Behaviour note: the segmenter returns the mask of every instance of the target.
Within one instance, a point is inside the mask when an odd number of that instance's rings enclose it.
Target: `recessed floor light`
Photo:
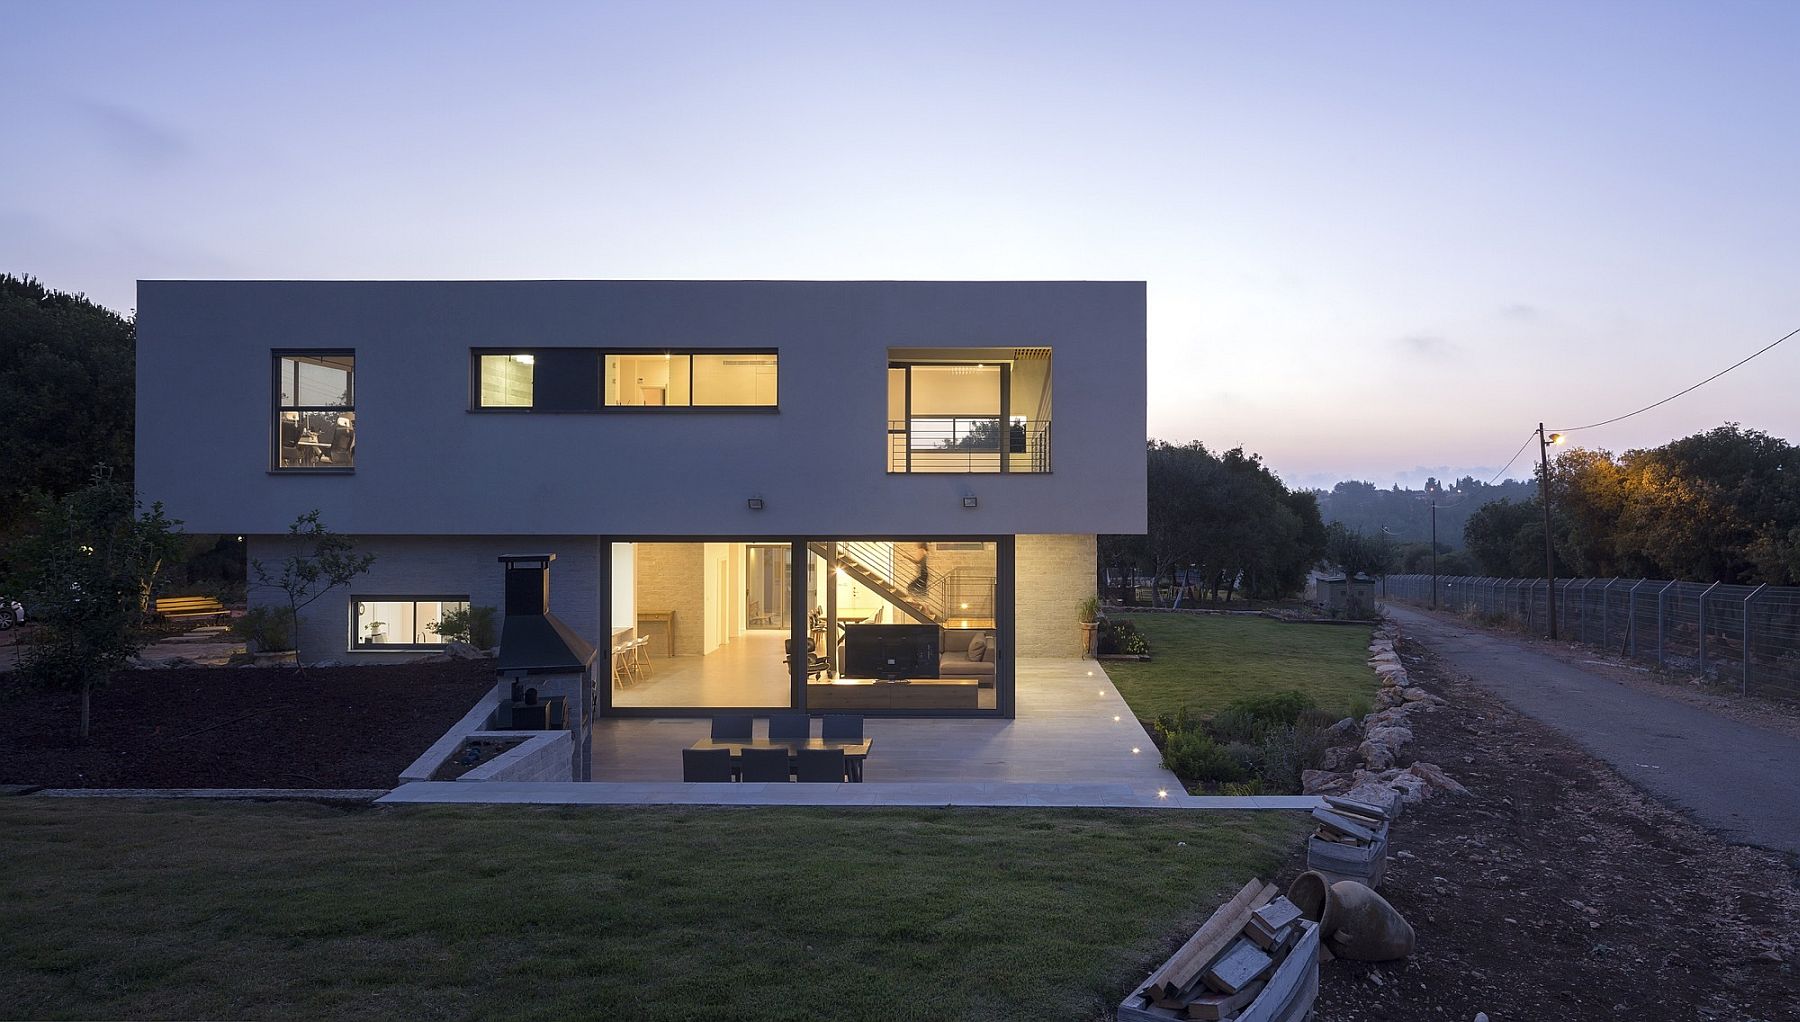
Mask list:
[[[1140,747],[1133,747],[1131,750],[1133,754],[1140,754]]]

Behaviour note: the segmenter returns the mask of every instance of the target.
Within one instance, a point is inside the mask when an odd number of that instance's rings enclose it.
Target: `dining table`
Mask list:
[[[772,741],[766,739],[736,740],[700,739],[690,747],[695,750],[730,749],[734,770],[741,761],[742,751],[746,748],[766,749],[785,748],[789,750],[791,770],[796,763],[801,748],[817,750],[843,749],[849,781],[860,783],[863,779],[863,767],[872,747],[872,739],[865,737],[858,740],[809,738],[804,740]]]

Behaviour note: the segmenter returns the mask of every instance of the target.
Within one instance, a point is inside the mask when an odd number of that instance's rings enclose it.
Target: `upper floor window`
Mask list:
[[[533,395],[535,356],[527,352],[483,353],[478,355],[478,408],[529,408],[533,406]]]
[[[778,353],[765,351],[607,352],[604,357],[604,403],[605,407],[774,408],[778,405]]]
[[[1050,471],[1051,353],[1049,348],[987,348],[979,349],[889,349],[887,470],[898,473],[1040,473]]]
[[[344,469],[353,468],[356,443],[354,377],[354,351],[289,351],[273,353],[276,382],[275,435],[276,439],[275,466],[280,469]]]

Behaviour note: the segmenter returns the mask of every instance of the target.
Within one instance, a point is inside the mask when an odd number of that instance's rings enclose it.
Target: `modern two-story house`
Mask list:
[[[245,534],[251,558],[278,562],[287,525],[310,509],[376,559],[371,571],[308,608],[301,626],[306,657],[379,664],[440,648],[437,626],[448,609],[502,604],[501,555],[552,552],[551,611],[600,651],[601,714],[674,716],[740,709],[854,710],[868,714],[1013,716],[1018,658],[1080,656],[1079,605],[1095,591],[1095,535],[1145,529],[1145,285],[1137,282],[774,282],[684,281],[304,282],[148,281],[139,283],[137,485],[193,531]]]

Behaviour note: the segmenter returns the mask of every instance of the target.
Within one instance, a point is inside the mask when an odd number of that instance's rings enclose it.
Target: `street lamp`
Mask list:
[[[1547,585],[1547,605],[1548,637],[1554,641],[1557,637],[1555,594],[1554,548],[1551,527],[1551,512],[1548,482],[1547,447],[1562,444],[1567,440],[1562,433],[1547,433],[1541,421],[1537,430],[1540,441],[1540,494],[1544,517],[1545,549]]]

